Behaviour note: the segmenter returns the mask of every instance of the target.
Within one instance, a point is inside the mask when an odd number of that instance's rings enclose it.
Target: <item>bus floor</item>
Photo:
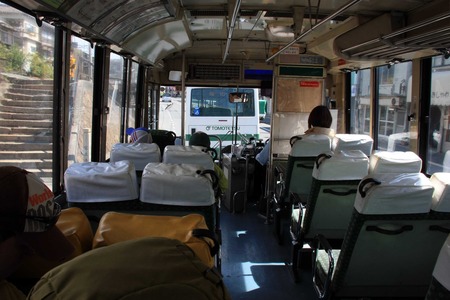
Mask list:
[[[291,245],[285,236],[286,242],[282,245],[278,244],[273,232],[273,226],[265,224],[265,220],[259,214],[255,203],[249,202],[245,212],[232,214],[223,207],[221,208],[222,254],[222,272],[224,280],[232,299],[257,299],[261,300],[268,299],[318,299],[313,287],[311,271],[302,269],[301,282],[295,284],[289,265],[291,258]]]

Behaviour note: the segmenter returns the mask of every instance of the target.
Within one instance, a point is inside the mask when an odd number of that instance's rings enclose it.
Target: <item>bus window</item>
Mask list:
[[[72,35],[71,52],[76,62],[76,68],[74,68],[74,76],[71,80],[70,84],[69,109],[69,132],[68,165],[79,162],[86,162],[91,160],[91,148],[92,120],[93,98],[93,70],[94,52],[89,42]]]
[[[54,26],[44,22],[40,28],[30,17],[13,8],[2,6],[2,10],[7,8],[6,12],[2,11],[2,22],[0,52],[1,61],[0,68],[2,74],[0,78],[0,91],[1,103],[0,107],[1,139],[0,165],[11,165],[26,169],[34,173],[43,180],[48,187],[52,188],[53,173],[52,166],[54,158],[53,145],[53,123],[57,121],[53,114],[53,96],[54,86],[53,75],[54,69],[53,52],[51,47],[42,47],[41,44],[50,45],[54,44]]]
[[[378,68],[378,110],[377,114],[378,118],[378,149],[392,151],[410,151],[410,139],[412,138],[407,117],[410,113],[411,99],[408,98],[408,87],[410,90],[410,80],[412,73],[412,62],[406,62],[389,66],[383,66]]]
[[[108,106],[110,109],[109,113],[107,116],[107,133],[106,152],[108,156],[110,152],[112,147],[116,143],[120,141],[121,116],[121,112],[123,95],[123,69],[124,61],[122,57],[114,53],[111,53],[110,58],[110,65],[108,87]]]
[[[442,56],[433,57],[432,64],[431,87],[429,121],[429,133],[427,157],[427,174],[432,174],[436,172],[450,172],[450,92],[450,88],[448,84],[450,80],[450,70],[449,72],[450,59],[446,59]]]
[[[138,68],[139,66],[137,62],[133,61],[131,65],[131,78],[129,90],[128,101],[127,100],[128,105],[127,109],[128,113],[127,127],[135,127],[136,101],[137,86]]]
[[[371,74],[370,69],[365,69],[358,72],[352,72],[351,77],[351,100],[350,104],[351,110],[350,129],[350,133],[361,134],[370,134],[370,110],[371,102],[370,104],[371,94],[371,83],[370,85]]]
[[[259,94],[259,90],[250,88],[240,88],[238,91],[236,88],[196,87],[196,88],[186,88],[186,142],[188,142],[191,134],[197,131],[202,131],[210,135],[217,135],[223,141],[223,145],[230,145],[234,131],[236,115],[238,119],[238,126],[237,131],[239,135],[246,138],[252,137],[259,138],[259,113],[257,113]],[[248,101],[240,103],[231,103],[229,100],[229,93],[238,92],[248,94]]]

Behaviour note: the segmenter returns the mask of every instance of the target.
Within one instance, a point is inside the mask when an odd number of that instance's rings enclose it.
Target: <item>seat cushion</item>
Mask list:
[[[191,214],[184,216],[159,216],[131,214],[112,212],[108,212],[101,219],[93,241],[92,248],[97,248],[128,240],[137,239],[143,237],[164,237],[178,240],[184,243],[192,249],[203,262],[212,267],[215,262],[211,256],[207,240],[202,239],[192,236],[192,229],[208,229],[204,217],[198,214]]]

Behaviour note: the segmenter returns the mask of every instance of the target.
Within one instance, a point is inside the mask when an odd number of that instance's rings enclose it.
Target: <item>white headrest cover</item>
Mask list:
[[[157,175],[157,176],[161,175],[188,176],[196,176],[198,172],[200,172],[204,170],[203,166],[195,164],[182,164],[160,163],[149,163],[145,168],[143,172],[143,176],[150,175]]]
[[[370,157],[373,145],[373,139],[369,135],[359,134],[336,134],[333,139],[332,149],[336,152],[348,150],[361,150],[365,154]]]
[[[438,172],[432,175],[430,179],[431,183],[434,187],[433,200],[431,210],[441,212],[450,212],[450,173]]]
[[[334,153],[330,158],[321,158],[319,161],[319,167],[315,162],[312,176],[318,180],[331,180],[335,181],[340,180],[360,180],[368,174],[369,160],[367,156],[360,150],[350,150],[348,151],[342,151],[338,153]]]
[[[314,157],[322,153],[329,152],[331,149],[331,140],[328,136],[319,134],[310,134],[308,135],[302,135],[300,139],[296,140],[296,141],[292,147],[289,155],[293,157]]]
[[[110,161],[114,162],[122,160],[132,160],[134,163],[137,170],[143,170],[146,164],[152,162],[161,162],[161,155],[160,150],[158,145],[154,143],[116,143],[111,150],[111,154]]]
[[[433,273],[433,277],[440,283],[448,290],[450,290],[450,239],[450,235],[449,235],[446,240],[440,251]]]
[[[149,163],[145,168],[142,175],[140,199],[143,202],[168,205],[189,206],[208,206],[215,203],[215,197],[213,188],[210,179],[198,173],[204,169],[201,165],[189,164],[177,164],[155,163]]]
[[[369,175],[363,179],[359,185],[354,207],[359,213],[372,215],[385,214],[405,214],[428,213],[430,209],[432,201],[433,187],[429,179],[423,173],[409,173],[399,174],[387,173],[385,174]],[[379,182],[379,185],[373,184],[364,184],[366,178],[372,178]],[[363,197],[359,191],[362,187],[367,194]]]
[[[164,150],[163,161],[164,163],[179,164],[195,164],[202,165],[204,169],[214,170],[214,163],[210,154],[202,151],[206,148],[199,146],[194,146],[172,145],[167,145]]]
[[[138,186],[134,164],[130,161],[123,160],[116,162],[93,162],[75,163],[69,166],[65,173],[64,177],[67,195],[69,202],[108,202],[130,200],[138,199]]]
[[[402,152],[404,151],[377,151],[370,156],[369,174],[390,173],[417,173],[421,172],[422,160],[414,152],[410,151]]]

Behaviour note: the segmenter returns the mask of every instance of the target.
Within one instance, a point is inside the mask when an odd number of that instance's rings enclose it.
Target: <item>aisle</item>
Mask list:
[[[256,205],[249,202],[247,212],[240,214],[231,214],[223,207],[221,214],[222,238],[222,275],[233,299],[301,299],[306,300],[317,299],[312,283],[309,271],[303,274],[304,281],[300,283],[294,283],[287,264],[290,260],[291,247],[288,241],[282,247],[278,244],[272,232],[272,226],[264,224],[264,219],[257,215]]]

